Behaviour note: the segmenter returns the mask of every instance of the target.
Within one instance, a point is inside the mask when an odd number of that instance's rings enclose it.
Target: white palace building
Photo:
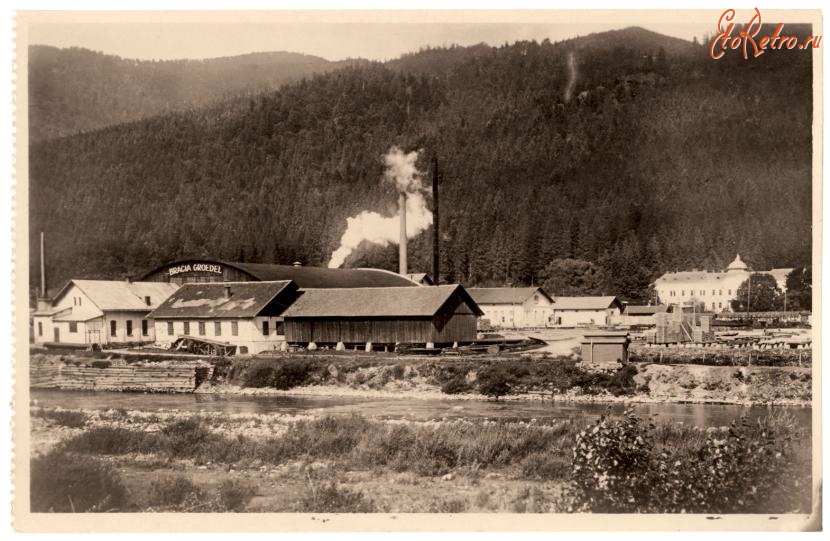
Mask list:
[[[655,281],[655,288],[661,304],[703,304],[706,310],[717,312],[724,311],[732,311],[730,301],[735,299],[737,291],[741,284],[749,278],[751,272],[768,274],[774,277],[781,291],[785,290],[786,277],[794,269],[788,268],[781,268],[768,271],[751,271],[738,255],[723,272],[697,271],[689,271],[665,273]]]

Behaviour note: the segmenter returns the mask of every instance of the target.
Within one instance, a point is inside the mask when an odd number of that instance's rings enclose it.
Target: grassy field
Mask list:
[[[34,511],[147,511],[392,512],[564,512],[576,510],[671,511],[665,499],[637,501],[633,510],[615,487],[599,499],[595,476],[583,477],[585,456],[600,478],[639,480],[662,486],[667,479],[650,479],[650,471],[663,471],[680,490],[678,509],[718,512],[705,502],[687,501],[686,494],[706,493],[696,478],[685,478],[680,468],[656,467],[660,463],[704,465],[694,473],[711,486],[723,485],[721,492],[748,494],[763,489],[762,497],[745,498],[734,512],[784,512],[810,509],[810,475],[809,434],[785,416],[774,416],[755,426],[709,429],[673,424],[649,425],[649,419],[622,422],[608,418],[591,425],[589,421],[507,422],[461,420],[440,422],[375,421],[359,417],[298,418],[275,415],[192,415],[111,410],[102,412],[32,408],[32,506]],[[643,466],[643,471],[621,471],[619,464]],[[721,477],[707,478],[710,466]],[[747,466],[762,463],[762,473]],[[619,444],[609,452],[608,441]],[[637,494],[650,494],[643,486]]]

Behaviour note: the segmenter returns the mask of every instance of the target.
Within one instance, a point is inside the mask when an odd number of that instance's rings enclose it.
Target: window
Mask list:
[[[681,291],[680,295],[683,296],[685,296],[685,290],[681,290]]]
[[[234,336],[238,336],[238,322],[236,321],[232,321],[231,324],[231,334]]]
[[[264,320],[263,322],[262,320],[262,333],[265,337],[269,335],[269,322],[268,320]]]
[[[204,336],[206,333],[206,325],[204,321],[199,321],[198,324],[198,332],[200,336]]]
[[[142,320],[141,322],[141,326],[142,336],[148,336],[148,321],[146,320]]]
[[[188,335],[190,334],[190,323],[189,321],[185,321],[184,323],[183,321],[183,334]]]
[[[705,296],[705,290],[701,290],[700,293],[701,296]]]
[[[722,303],[720,302],[718,302],[718,308],[721,309],[722,307]]]
[[[716,309],[716,303],[714,302],[712,302],[712,308],[713,310]]]
[[[215,321],[214,324],[214,335],[217,336],[221,336],[221,321]]]
[[[151,297],[149,296],[145,296],[144,298],[146,306],[151,306]]]
[[[39,336],[43,336],[43,329],[42,322],[38,322],[38,334]]]
[[[127,336],[133,336],[133,324],[132,320],[127,320],[126,323],[126,332]]]
[[[78,306],[81,306],[82,304],[82,298],[80,297],[78,297]]]
[[[721,296],[723,295],[722,290],[722,289],[718,291],[718,295]]]
[[[77,322],[69,322],[69,332],[72,333],[77,333]]]
[[[715,296],[716,294],[716,290],[713,289],[712,292],[712,296]]]
[[[114,321],[110,321],[110,335],[114,338],[117,334],[117,325],[116,321],[112,320]]]
[[[280,321],[279,320],[276,324],[275,333],[278,335],[283,335],[285,334],[284,327],[284,322]]]
[[[168,321],[167,324],[167,334],[171,336],[174,334],[174,324],[172,321]]]
[[[73,297],[73,306],[77,306],[77,297]]]

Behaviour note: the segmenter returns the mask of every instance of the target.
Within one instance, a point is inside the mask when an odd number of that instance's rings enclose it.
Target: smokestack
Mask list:
[[[41,231],[40,236],[40,262],[41,284],[41,297],[46,298],[47,294],[47,288],[45,266],[45,245],[44,232]]]
[[[399,197],[400,227],[399,258],[399,274],[403,275],[407,275],[407,240],[406,217],[406,193],[401,190]]]
[[[438,162],[437,158],[433,157],[432,162],[432,187],[433,209],[433,276],[432,275],[433,282],[436,286],[440,284],[440,258],[439,235],[439,200],[438,185],[439,179],[438,166]]]

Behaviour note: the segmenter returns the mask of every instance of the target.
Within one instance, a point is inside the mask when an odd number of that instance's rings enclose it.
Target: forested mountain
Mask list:
[[[393,63],[352,66],[284,86],[279,90],[202,109],[180,112],[31,145],[31,246],[45,230],[48,242],[47,268],[53,284],[68,277],[117,278],[175,258],[202,256],[238,260],[325,265],[346,227],[346,218],[366,209],[392,214],[397,200],[392,188],[382,182],[382,156],[392,145],[423,150],[423,163],[435,153],[441,168],[442,279],[469,285],[540,284],[551,261],[569,258],[593,263],[604,280],[603,291],[642,302],[654,277],[669,269],[722,268],[738,253],[755,269],[809,264],[811,244],[811,163],[812,63],[808,51],[772,51],[746,61],[735,51],[713,62],[707,48],[635,29],[558,43],[520,42],[500,47],[430,49]],[[396,268],[397,248],[363,246],[345,264]],[[410,242],[410,269],[429,271],[431,230]],[[38,260],[31,258],[32,281],[36,282]]]
[[[317,73],[340,67],[343,63],[332,63],[320,57],[288,52],[259,53],[203,60],[144,61],[127,59],[79,48],[60,49],[48,46],[29,46],[29,62],[30,138],[36,140],[69,135],[189,107],[205,105],[223,98],[234,97],[244,93],[257,93],[276,89],[283,84]]]

